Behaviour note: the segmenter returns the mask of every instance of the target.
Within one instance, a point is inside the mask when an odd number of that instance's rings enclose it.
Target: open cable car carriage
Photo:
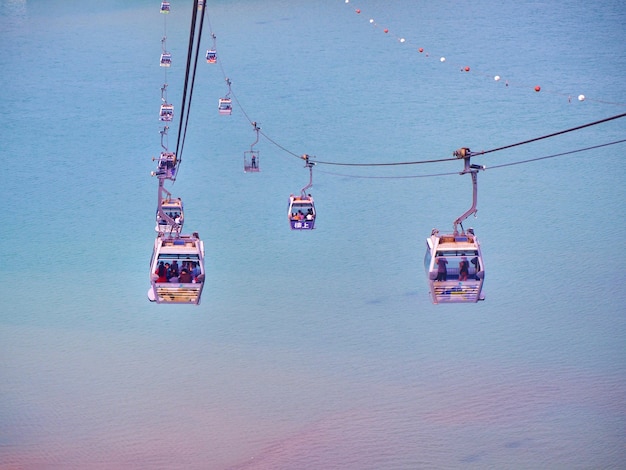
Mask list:
[[[204,245],[198,234],[169,236],[159,233],[156,238],[150,268],[150,278],[151,286],[148,292],[148,300],[159,303],[199,304],[205,280],[204,261]]]
[[[430,292],[431,299],[434,304],[445,303],[470,303],[485,299],[482,290],[485,274],[481,248],[472,228],[464,231],[462,223],[468,216],[477,212],[477,172],[485,167],[470,164],[471,151],[465,147],[453,153],[458,158],[463,158],[465,162],[465,168],[461,174],[471,173],[473,185],[473,203],[471,208],[454,221],[452,234],[440,234],[437,229],[433,229],[431,235],[426,241],[426,252],[424,261]],[[461,231],[456,228],[460,225]]]
[[[302,189],[299,197],[291,194],[289,198],[288,215],[291,230],[310,230],[314,229],[316,214],[314,201],[311,195],[306,193],[306,190],[312,187],[312,168],[314,163],[309,161],[309,155],[303,155],[302,157],[305,161],[310,173],[310,177],[309,184]]]
[[[251,145],[250,150],[244,152],[244,172],[259,172],[260,170],[259,163],[260,165],[259,151],[253,150],[254,145],[258,144],[260,127],[258,127],[256,122],[252,122],[253,127],[256,132],[256,138],[255,142]]]
[[[226,115],[232,115],[232,101],[230,97],[231,91],[231,82],[227,77],[226,80],[229,90],[225,97],[219,98],[218,107],[219,114]]]

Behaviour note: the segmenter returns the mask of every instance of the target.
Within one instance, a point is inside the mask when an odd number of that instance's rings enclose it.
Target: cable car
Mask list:
[[[207,50],[206,55],[206,59],[207,63],[216,63],[217,61],[217,55],[216,50],[215,50],[209,49],[211,50]]]
[[[151,286],[147,293],[150,301],[158,303],[179,304],[199,304],[205,280],[204,261],[204,245],[198,234],[170,236],[160,233],[156,237],[150,268],[150,280]]]
[[[244,152],[244,172],[260,172],[259,162],[259,152],[252,149],[258,143],[260,127],[258,127],[256,122],[252,122],[253,127],[256,132],[256,138],[255,142],[251,144],[250,150]]]
[[[184,213],[182,200],[179,198],[173,199],[169,197],[160,201],[160,209],[157,207],[156,216],[156,221],[155,232],[163,233],[181,232],[184,222]]]
[[[168,1],[162,1],[161,4],[160,11],[161,13],[166,14],[170,12],[170,2]]]
[[[452,153],[458,158],[464,158],[464,170],[460,174],[470,174],[472,178],[473,194],[472,207],[454,221],[452,234],[439,234],[438,229],[433,229],[427,241],[424,263],[432,302],[436,304],[443,303],[462,303],[477,302],[485,299],[482,290],[485,274],[481,248],[472,228],[464,231],[462,223],[468,216],[477,212],[477,173],[485,167],[470,164],[471,152],[469,148],[462,148]],[[456,228],[461,226],[461,232]]]
[[[226,115],[231,115],[232,113],[232,100],[229,98],[221,98],[219,99],[218,108],[219,114]]]
[[[160,179],[168,179],[175,180],[177,166],[177,162],[176,153],[166,151],[161,153],[158,159],[157,172],[152,172],[152,176],[156,176]]]
[[[310,194],[306,195],[296,196],[292,194],[289,198],[288,218],[290,222],[290,226],[292,230],[310,230],[314,229],[316,215],[314,201]]]
[[[173,104],[163,103],[160,107],[160,115],[159,117],[160,121],[165,121],[167,122],[172,121],[173,117]]]
[[[482,290],[484,279],[484,265],[480,245],[471,227],[467,232],[448,234],[439,234],[438,229],[433,229],[431,235],[427,240],[426,252],[424,262],[430,290],[431,299],[434,304],[445,303],[458,303],[477,302],[485,299]]]
[[[301,189],[301,193],[299,197],[291,194],[289,198],[288,215],[291,230],[310,230],[314,229],[316,214],[314,201],[312,196],[305,191],[312,186],[312,168],[314,163],[309,161],[309,156],[305,154],[301,157],[306,161],[305,167],[309,168],[310,176],[309,184]]]
[[[170,67],[171,65],[171,53],[167,52],[163,52],[161,55],[160,60],[160,66],[163,67]]]
[[[204,0],[198,0],[198,10],[202,10],[203,6],[204,6]]]

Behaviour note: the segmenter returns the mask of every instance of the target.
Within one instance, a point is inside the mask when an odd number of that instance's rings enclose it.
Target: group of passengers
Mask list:
[[[436,256],[435,262],[438,268],[437,276],[436,281],[447,281],[448,274],[447,271],[447,267],[448,261],[443,255],[438,253]],[[461,281],[466,281],[469,276],[469,263],[466,257],[462,255],[459,263],[458,280]],[[478,272],[479,268],[479,262],[478,257],[474,257],[471,261],[475,268],[475,272]]]
[[[168,282],[173,283],[193,283],[202,282],[204,279],[204,275],[202,274],[197,262],[189,261],[182,261],[182,267],[179,266],[177,260],[173,260],[171,264],[168,262],[160,261],[155,273],[157,283],[164,283]]]
[[[291,215],[291,220],[301,221],[302,220],[313,220],[315,216],[314,216],[312,208],[309,208],[306,215],[301,211],[303,210],[298,210],[298,212],[293,212]]]

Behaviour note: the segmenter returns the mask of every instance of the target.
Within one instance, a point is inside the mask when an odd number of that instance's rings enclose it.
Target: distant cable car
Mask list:
[[[198,10],[202,10],[203,6],[204,6],[204,0],[198,0]]]
[[[255,143],[251,144],[250,151],[244,151],[244,172],[260,172],[259,162],[259,151],[253,150],[254,145],[258,144],[260,127],[258,127],[256,122],[253,122],[252,124],[256,133],[256,138]]]
[[[150,280],[151,286],[148,292],[149,300],[158,303],[181,304],[199,304],[205,280],[204,261],[204,245],[198,234],[169,236],[159,233],[156,238],[150,268]]]
[[[232,100],[229,98],[220,98],[218,104],[218,108],[219,114],[226,115],[231,115],[232,113]]]
[[[179,198],[174,199],[169,198],[161,200],[160,208],[157,208],[156,215],[156,221],[155,232],[163,233],[181,232],[184,222],[184,213],[182,200]]]
[[[159,117],[160,121],[170,122],[173,118],[173,108],[174,108],[172,104],[164,103],[160,105],[160,113]]]
[[[207,50],[206,55],[206,59],[207,63],[216,63],[217,61],[217,54],[216,50],[215,50],[209,49],[211,50]]]
[[[161,13],[166,14],[170,12],[170,2],[168,1],[162,1],[161,4],[160,11]]]
[[[161,55],[160,60],[160,66],[163,67],[170,67],[171,65],[171,53],[167,52],[163,52]]]
[[[176,154],[172,152],[165,151],[160,153],[157,166],[157,171],[152,172],[152,176],[156,176],[160,179],[166,179],[175,180],[177,167],[177,161]]]
[[[231,89],[231,82],[229,78],[226,78],[225,80],[228,86],[228,92],[225,97],[219,99],[218,106],[218,110],[220,114],[225,115],[232,115],[232,100],[230,99]]]
[[[302,188],[300,196],[290,195],[289,199],[288,216],[291,230],[310,230],[314,229],[316,214],[314,201],[312,196],[305,191],[312,186],[312,168],[314,163],[309,161],[309,155],[303,155],[302,157],[306,162],[305,166],[309,168],[310,176],[310,180],[308,185]]]
[[[470,165],[471,150],[463,148],[454,152],[455,157],[464,159],[465,167],[461,174],[471,173],[473,188],[473,203],[470,209],[454,221],[452,234],[440,234],[437,229],[433,229],[430,236],[427,240],[424,262],[430,293],[431,299],[434,304],[445,303],[464,303],[477,302],[485,299],[482,290],[485,274],[481,248],[472,228],[464,231],[462,223],[468,216],[477,212],[477,172],[485,167],[477,165]],[[461,231],[456,228],[460,225]]]

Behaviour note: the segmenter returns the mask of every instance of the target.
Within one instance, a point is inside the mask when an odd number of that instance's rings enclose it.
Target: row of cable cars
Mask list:
[[[174,198],[165,188],[165,181],[176,181],[179,162],[175,153],[168,150],[167,141],[167,123],[173,119],[173,106],[167,102],[167,83],[161,89],[161,98],[162,102],[158,119],[166,123],[161,133],[161,142],[162,150],[157,160],[157,169],[150,174],[158,178],[158,198],[155,222],[156,235],[150,265],[150,287],[147,294],[150,301],[158,303],[173,304],[199,304],[205,281],[204,244],[197,232],[185,235],[182,231],[185,220],[182,198]],[[171,56],[165,46],[165,37],[163,37],[160,67],[171,67]],[[162,1],[160,13],[170,13],[170,2]],[[198,9],[204,5],[204,1],[198,1]]]

